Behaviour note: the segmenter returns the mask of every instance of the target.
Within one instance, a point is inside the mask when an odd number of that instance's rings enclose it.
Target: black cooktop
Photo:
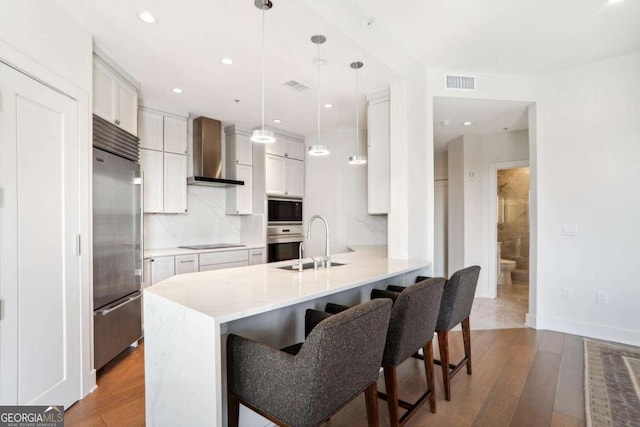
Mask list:
[[[205,244],[199,245],[183,246],[179,246],[179,248],[190,249],[194,250],[209,249],[229,248],[238,247],[243,247],[247,245],[239,244],[234,244],[220,243],[218,244]]]

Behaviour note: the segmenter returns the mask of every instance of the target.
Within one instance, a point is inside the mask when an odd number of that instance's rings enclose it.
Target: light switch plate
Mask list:
[[[608,294],[606,291],[598,290],[596,295],[596,299],[598,304],[607,304],[608,302]]]
[[[572,292],[570,288],[562,288],[562,298],[565,300],[571,300],[572,298]]]
[[[562,225],[562,235],[565,236],[569,237],[573,237],[577,236],[578,232],[578,228],[577,224],[573,223],[566,223]]]

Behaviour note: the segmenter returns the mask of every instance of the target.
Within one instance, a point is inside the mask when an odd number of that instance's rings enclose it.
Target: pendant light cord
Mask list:
[[[317,43],[317,143],[315,144],[320,144],[320,87],[320,43]]]
[[[356,159],[359,155],[359,115],[358,90],[358,74],[359,70],[360,69],[356,68],[356,120]]]
[[[263,0],[262,15],[262,116],[262,131],[264,135],[265,123],[265,55],[265,7],[264,2],[267,0]]]

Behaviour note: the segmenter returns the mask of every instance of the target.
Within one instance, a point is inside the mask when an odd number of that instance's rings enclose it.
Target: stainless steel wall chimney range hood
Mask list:
[[[240,185],[244,185],[244,181],[231,180],[222,178],[222,136],[221,134],[222,126],[220,121],[204,117],[199,117],[193,120],[193,168],[194,176],[187,178],[187,184],[194,185],[221,187]]]

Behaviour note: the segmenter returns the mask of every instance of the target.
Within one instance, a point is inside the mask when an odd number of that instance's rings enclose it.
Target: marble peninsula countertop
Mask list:
[[[263,245],[251,245],[237,244],[241,246],[236,246],[224,248],[206,249],[200,249],[196,250],[176,247],[174,248],[148,249],[144,250],[144,257],[145,259],[153,257],[168,256],[183,255],[214,252],[221,252],[242,250],[260,249],[266,247]]]
[[[332,255],[332,261],[346,264],[328,269],[321,268],[317,270],[309,269],[302,272],[281,269],[277,267],[290,266],[298,261],[294,260],[227,269],[177,275],[145,289],[144,292],[156,295],[214,318],[218,323],[224,323],[315,299],[413,271],[429,267],[430,263],[425,261],[393,259],[387,258],[385,246],[352,246],[353,252]],[[312,261],[307,257],[306,262]]]

